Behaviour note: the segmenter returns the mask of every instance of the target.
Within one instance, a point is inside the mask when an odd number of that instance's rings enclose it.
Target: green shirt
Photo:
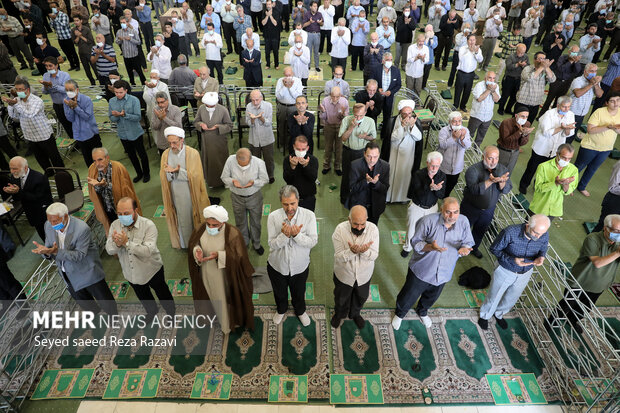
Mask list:
[[[360,124],[355,127],[349,138],[342,144],[353,150],[357,150],[364,149],[369,140],[359,138],[358,135],[365,133],[368,135],[372,136],[372,140],[376,139],[376,128],[375,121],[371,118],[365,116]],[[349,115],[342,120],[339,132],[339,138],[343,135],[348,128],[352,118],[354,121],[354,115]]]
[[[593,293],[601,293],[611,286],[614,280],[617,269],[620,262],[620,258],[605,266],[597,269],[589,258],[591,256],[606,256],[619,249],[620,243],[610,243],[605,237],[603,231],[588,234],[581,248],[579,256],[572,269],[572,273],[583,290]]]
[[[534,196],[530,206],[530,210],[537,214],[541,214],[554,217],[558,217],[563,215],[563,203],[564,197],[570,194],[577,188],[579,171],[575,165],[569,164],[560,171],[554,158],[539,165],[536,171]],[[556,184],[555,180],[558,175],[560,179],[575,177],[573,182],[569,184],[568,192],[564,192],[563,187]]]

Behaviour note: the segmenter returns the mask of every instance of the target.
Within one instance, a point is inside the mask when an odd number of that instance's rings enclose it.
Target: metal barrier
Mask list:
[[[597,408],[598,402],[608,401],[617,407],[619,402],[620,381],[618,377],[620,366],[620,348],[616,348],[612,343],[620,343],[620,338],[607,321],[599,309],[590,302],[591,310],[585,307],[578,299],[577,295],[582,289],[571,288],[571,284],[578,285],[569,268],[553,248],[553,239],[551,239],[544,266],[536,267],[529,283],[515,307],[532,338],[533,343],[543,360],[560,398],[565,403],[567,412],[582,412]],[[507,226],[526,222],[528,218],[527,212],[518,202],[512,192],[501,197],[495,212],[493,223],[483,240],[482,247],[487,250],[497,234]],[[437,125],[432,131],[429,138],[433,147],[438,147],[438,126],[449,124],[448,115],[453,109],[451,104],[445,101],[430,81],[429,98],[435,100],[436,105],[435,118]],[[567,300],[578,302],[584,317],[581,322],[584,332],[580,336],[571,328],[565,315],[557,310],[558,299],[564,296],[566,290]],[[465,152],[465,168],[480,161],[482,157],[482,150],[473,142],[472,147]],[[581,395],[575,383],[576,379],[582,380],[583,384],[598,395],[597,401],[590,406]],[[464,183],[462,178],[454,189],[457,197],[462,198]],[[552,315],[556,320],[549,326],[546,320]],[[563,355],[554,344],[554,340],[561,349]],[[495,257],[489,253],[495,264]]]

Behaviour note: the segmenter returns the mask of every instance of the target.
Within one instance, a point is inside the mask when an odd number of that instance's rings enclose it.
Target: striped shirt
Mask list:
[[[67,14],[59,10],[55,19],[50,19],[50,25],[56,32],[59,40],[64,40],[71,39],[71,33],[69,23],[69,18]]]
[[[0,28],[3,30],[8,28],[11,31],[3,31],[2,34],[7,36],[11,38],[16,38],[14,37],[20,36],[23,31],[23,28],[20,23],[15,17],[11,16],[7,16],[7,20],[0,20]]]
[[[137,31],[133,29],[128,26],[127,29],[122,29],[117,31],[115,42],[120,45],[123,53],[123,58],[133,58],[138,56],[138,48],[140,44],[140,39]],[[121,39],[121,37],[129,37],[129,40]]]
[[[52,132],[52,128],[45,113],[43,100],[36,95],[30,94],[26,102],[20,98],[15,105],[9,105],[8,110],[9,116],[16,120],[20,120],[20,125],[25,139],[32,142],[40,142],[51,138]]]
[[[109,76],[110,71],[119,69],[116,62],[111,62],[105,58],[103,56],[99,56],[96,62],[96,68],[99,75],[105,77]],[[111,57],[116,58],[116,55],[113,46],[106,44],[104,44],[103,50],[105,55]],[[94,46],[91,52],[91,56],[96,55],[95,51],[99,47]]]

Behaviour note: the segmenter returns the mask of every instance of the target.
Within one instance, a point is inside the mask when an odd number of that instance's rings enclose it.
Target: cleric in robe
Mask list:
[[[194,121],[194,127],[199,133],[201,145],[201,154],[204,177],[209,187],[222,187],[224,184],[220,177],[225,163],[229,155],[227,138],[233,126],[228,109],[222,105],[218,103],[218,93],[214,92],[207,92],[202,99],[203,104],[199,108]]]
[[[170,146],[161,156],[160,177],[165,215],[171,242],[173,248],[187,248],[190,237],[195,228],[199,227],[203,222],[201,211],[210,204],[204,180],[200,155],[197,150],[184,144],[185,131],[178,127],[169,127],[163,132]]]
[[[390,162],[390,158],[392,146],[392,134],[396,126],[397,119],[402,118],[400,114],[389,118],[386,122],[386,127],[382,128],[381,135],[382,142],[381,151],[381,158],[387,162]],[[423,150],[416,150],[414,153],[414,157],[412,169],[414,172],[420,168]],[[412,108],[412,116],[415,116],[415,125],[418,131],[422,131],[422,124],[415,114]],[[416,148],[417,149],[422,149],[422,139]],[[401,110],[399,104],[399,112]]]
[[[401,100],[398,105],[399,113],[394,119],[391,136],[389,162],[390,166],[390,171],[389,182],[390,186],[387,193],[386,202],[405,202],[409,200],[407,196],[412,174],[419,168],[413,169],[416,152],[422,153],[421,140],[422,142],[422,135],[421,131],[416,124],[417,118],[414,112],[415,104],[414,100]]]
[[[213,205],[203,209],[203,214],[206,222],[194,231],[189,242],[188,265],[192,284],[194,304],[196,314],[212,315],[214,309],[223,333],[227,334],[236,327],[240,326],[254,329],[254,309],[252,301],[253,284],[252,279],[254,269],[249,260],[247,249],[241,232],[234,226],[228,223],[228,213],[224,207],[217,205]]]

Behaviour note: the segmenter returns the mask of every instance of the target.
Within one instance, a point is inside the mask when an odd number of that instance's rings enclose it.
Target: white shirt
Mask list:
[[[423,76],[424,69],[424,65],[429,62],[430,58],[430,52],[427,46],[425,44],[419,49],[417,43],[412,43],[409,47],[407,51],[406,75],[415,78],[419,78]],[[418,59],[416,58],[418,54],[423,54],[425,55],[424,59]]]
[[[221,35],[215,32],[213,35],[209,35],[206,31],[200,44],[205,48],[206,61],[207,60],[221,61],[221,51],[223,44]],[[215,39],[215,44],[211,43],[205,45],[204,41],[210,41]]]
[[[252,37],[252,38],[254,42],[253,50],[261,51],[260,50],[260,39],[258,34],[253,32]],[[246,42],[248,38],[246,33],[244,33],[241,38],[241,44],[243,48],[247,50],[247,44]]]
[[[557,152],[557,148],[566,141],[566,138],[572,135],[574,130],[566,133],[562,130],[556,134],[553,134],[554,129],[558,128],[561,124],[567,125],[575,122],[573,111],[568,111],[568,113],[561,118],[557,111],[557,108],[553,108],[544,113],[540,118],[534,141],[532,145],[532,149],[536,154],[550,158],[555,156]]]
[[[489,93],[487,97],[480,103],[477,99],[487,90],[486,81],[482,80],[475,85],[472,92],[474,98],[471,104],[471,116],[476,118],[483,122],[489,122],[493,117],[494,103],[493,98],[493,94]],[[499,86],[498,84],[495,91],[500,98]]]
[[[374,270],[374,263],[378,256],[379,248],[379,231],[376,225],[369,221],[366,222],[366,226],[363,233],[359,236],[354,235],[351,230],[351,225],[349,220],[338,224],[332,236],[332,240],[335,252],[334,255],[334,274],[339,281],[352,287],[357,280],[358,286],[364,285],[370,281]],[[359,245],[365,244],[371,242],[372,243],[366,252],[359,254],[355,254],[350,250],[349,243]]]
[[[480,17],[480,14],[477,9],[474,9],[474,14],[472,15],[470,14],[471,8],[466,8],[463,14],[463,24],[468,23],[469,23],[472,29],[476,27],[475,26]]]
[[[348,47],[351,42],[351,32],[349,28],[337,26],[332,29],[331,36],[332,49],[329,55],[336,58],[347,58],[349,54]],[[341,36],[338,35],[338,31],[342,29],[345,33]]]
[[[301,49],[297,49],[295,45],[289,49],[290,59],[290,66],[293,68],[294,76],[303,79],[307,79],[309,76],[309,69],[308,65],[310,64],[310,49],[306,46],[302,45]],[[300,53],[301,51],[301,55],[297,56],[295,52]]]
[[[592,87],[585,93],[579,97],[576,97],[574,93],[574,89],[580,89],[591,83],[583,75],[577,77],[572,81],[569,89],[571,98],[573,99],[571,107],[571,111],[577,116],[584,116],[590,111],[593,98],[594,98],[594,87]],[[600,82],[598,86],[600,87]]]
[[[171,52],[169,48],[163,45],[159,49],[157,54],[149,52],[147,56],[147,60],[152,63],[152,69],[158,70],[160,78],[165,79],[169,78],[172,70],[171,65]]]
[[[467,44],[459,49],[459,61],[457,69],[467,73],[470,73],[476,70],[477,64],[482,62],[483,58],[481,50],[479,48],[477,53],[474,54],[468,47]]]
[[[303,29],[299,31],[299,33],[295,30],[291,31],[291,32],[288,38],[288,43],[290,47],[294,46],[295,40],[295,38],[297,35],[302,37],[302,42],[303,46],[307,46],[307,43],[308,33],[304,30]]]
[[[293,77],[293,85],[289,88],[285,87],[283,83],[283,78],[278,79],[275,92],[276,96],[278,102],[285,104],[295,104],[296,100],[298,96],[302,95],[303,91],[303,86],[301,82],[301,79],[297,77]]]
[[[323,25],[319,28],[322,30],[331,30],[334,26],[334,20],[335,10],[334,6],[330,4],[326,11],[323,5],[319,6],[318,11],[323,17]]]
[[[302,207],[298,207],[296,213],[290,221],[282,208],[272,212],[268,217],[268,242],[270,250],[268,260],[268,262],[276,271],[285,276],[301,274],[308,267],[310,262],[310,251],[316,244],[318,240],[317,228],[315,214],[311,211]],[[302,225],[299,233],[294,237],[288,237],[281,232],[283,222],[287,222],[290,225]]]
[[[66,249],[65,248],[64,244],[69,224],[71,220],[70,217],[67,221],[67,223],[63,229],[65,231],[59,230],[61,231],[56,231],[56,233],[58,237],[58,250],[62,249]],[[63,272],[65,272],[64,261],[61,264],[61,268]]]

